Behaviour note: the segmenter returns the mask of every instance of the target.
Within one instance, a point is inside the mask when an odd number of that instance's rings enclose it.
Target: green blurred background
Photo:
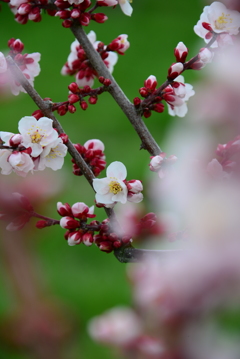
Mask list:
[[[27,241],[27,249],[33,258],[33,262],[45,297],[51,298],[51,303],[57,303],[64,308],[61,312],[70,322],[70,327],[74,328],[67,346],[65,358],[114,358],[113,354],[108,349],[91,341],[86,331],[86,324],[90,318],[113,306],[131,304],[131,290],[125,272],[126,266],[118,262],[113,255],[100,252],[96,247],[88,248],[82,245],[73,247],[69,247],[63,237],[64,231],[60,228],[54,227],[38,230],[34,228],[34,223],[30,223],[27,230],[23,234]],[[131,46],[124,56],[120,56],[117,64],[114,69],[113,75],[126,94],[131,100],[138,95],[138,90],[149,75],[156,75],[159,85],[165,81],[168,67],[174,62],[173,50],[179,41],[183,41],[190,50],[190,56],[194,56],[203,43],[193,32],[193,27],[198,20],[204,4],[201,0],[195,1],[190,4],[188,0],[176,1],[137,0],[132,3],[134,9],[132,18],[125,16],[118,7],[114,9],[108,8],[103,9],[110,19],[104,24],[92,23],[85,29],[87,33],[92,29],[97,33],[97,39],[107,44],[121,34],[128,34]],[[127,119],[110,96],[106,93],[99,97],[98,105],[90,106],[86,112],[78,108],[75,114],[68,114],[60,119],[65,130],[73,142],[83,144],[89,139],[98,138],[104,142],[107,163],[118,160],[126,165],[128,172],[128,179],[137,178],[146,181],[149,158],[149,153],[139,150],[140,141]],[[41,52],[41,73],[35,80],[35,87],[42,97],[48,97],[57,102],[66,100],[68,93],[67,85],[75,79],[59,75],[60,71],[68,56],[71,44],[74,38],[70,30],[62,27],[60,19],[43,14],[42,22],[36,23],[30,21],[25,25],[17,24],[7,4],[2,2],[0,50],[7,53],[7,41],[12,37],[21,39],[25,45],[25,52]],[[46,205],[42,207],[42,213],[57,218],[56,201],[72,203],[82,201],[91,206],[94,200],[94,193],[84,178],[72,176],[70,157],[65,160],[64,168],[52,178],[50,188],[59,187],[58,193],[48,197]],[[9,338],[5,338],[9,318],[19,311],[21,306],[14,289],[6,262],[2,259],[0,278],[1,293],[0,300],[0,314],[2,325],[1,333],[0,358],[20,359],[35,358],[23,346],[14,344]],[[29,115],[36,109],[35,105],[27,95],[21,93],[20,96],[0,99],[1,113],[1,131],[17,132],[18,121],[24,116]],[[166,111],[162,114],[153,113],[145,122],[159,144],[164,150],[164,142],[170,127],[181,119],[176,117],[172,119]],[[188,72],[185,77],[185,82],[194,83],[199,77],[199,73]],[[105,217],[102,210],[96,209],[97,216],[101,220]],[[38,174],[35,173],[32,180],[36,182],[36,192]],[[146,199],[145,203],[147,210],[152,211]],[[18,183],[26,180],[19,177]],[[10,240],[17,240],[14,234]],[[45,185],[46,193],[50,191]]]

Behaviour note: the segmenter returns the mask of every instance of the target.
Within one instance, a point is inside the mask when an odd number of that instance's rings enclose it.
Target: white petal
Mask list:
[[[108,178],[116,178],[120,180],[124,180],[125,179],[127,175],[127,171],[125,165],[122,163],[118,161],[114,161],[116,162],[112,162],[108,167],[106,173]]]
[[[108,193],[109,191],[109,183],[112,180],[106,177],[102,179],[93,179],[93,187],[96,192],[100,195],[104,195]]]

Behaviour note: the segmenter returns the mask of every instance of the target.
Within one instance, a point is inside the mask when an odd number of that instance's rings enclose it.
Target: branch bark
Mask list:
[[[142,143],[140,148],[146,150],[153,156],[159,155],[162,151],[149,131],[147,127],[143,121],[141,117],[137,112],[134,106],[129,100],[124,93],[108,70],[102,59],[97,51],[95,50],[81,26],[77,21],[71,27],[72,32],[83,48],[93,68],[97,71],[98,75],[111,80],[111,84],[109,87],[109,92],[122,110],[134,128],[140,138]]]

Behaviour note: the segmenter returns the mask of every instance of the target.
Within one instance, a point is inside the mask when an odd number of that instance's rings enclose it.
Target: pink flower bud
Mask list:
[[[18,14],[22,15],[26,15],[27,14],[31,11],[32,7],[32,5],[28,3],[22,3],[18,8],[17,10]],[[19,51],[20,52],[23,50]]]
[[[13,135],[10,139],[9,142],[9,144],[10,146],[15,147],[21,144],[21,143],[23,139],[22,135],[18,134]]]
[[[80,102],[80,108],[81,106],[82,110],[86,110],[88,107],[88,106],[87,102],[83,101]]]
[[[128,181],[126,185],[127,185],[128,190],[132,192],[133,193],[138,193],[142,191],[143,190],[143,186],[141,181],[139,180],[131,180],[129,181]]]
[[[174,54],[176,58],[176,61],[179,62],[184,63],[188,54],[188,50],[186,46],[185,46],[183,42],[179,42],[177,46],[174,50]]]
[[[109,79],[105,79],[103,83],[105,87],[106,86],[110,86],[111,84],[111,80]]]
[[[87,246],[91,246],[93,243],[93,235],[90,233],[85,233],[82,238],[82,242]]]
[[[76,94],[71,94],[69,95],[68,96],[68,100],[70,104],[71,104],[75,103],[79,101],[79,96]]]
[[[158,172],[161,168],[165,158],[166,155],[163,151],[160,155],[154,156],[152,158],[149,165],[150,166],[150,170],[156,172]]]
[[[169,68],[168,73],[168,79],[174,79],[178,76],[180,75],[184,68],[183,64],[180,62],[176,62],[178,63],[175,63]]]
[[[62,22],[62,26],[65,28],[70,28],[71,27],[73,23],[72,20],[67,19]]]
[[[105,14],[101,13],[96,13],[91,15],[91,19],[97,22],[98,23],[104,23],[108,18]]]
[[[32,115],[33,116],[38,120],[42,117],[44,117],[43,112],[42,114],[41,110],[37,110],[33,112]]]
[[[48,222],[44,220],[40,220],[36,223],[36,227],[39,229],[42,229],[48,226]]]
[[[154,91],[157,85],[157,81],[155,76],[151,75],[145,80],[144,84],[145,88],[149,89],[150,91]]]
[[[96,104],[98,99],[97,96],[91,96],[90,98],[89,96],[88,102],[91,104]]]
[[[164,104],[160,103],[156,103],[158,104],[155,104],[153,110],[159,113],[162,113],[164,110]]]
[[[143,87],[139,89],[139,92],[142,97],[147,97],[149,93],[147,89],[144,87]]]
[[[60,133],[62,134],[59,134],[59,138],[61,138],[63,142],[63,144],[66,144],[68,141],[68,135],[64,133]]]
[[[100,250],[108,253],[112,252],[113,248],[112,243],[109,241],[102,241],[99,246],[99,248]]]
[[[9,47],[16,52],[21,53],[23,51],[24,47],[24,45],[20,39],[11,39],[8,44]],[[25,5],[29,5],[27,4],[25,3]],[[24,5],[23,3],[22,5]]]
[[[71,113],[75,113],[76,111],[76,107],[73,105],[68,105],[68,111]]]
[[[79,92],[79,88],[78,85],[74,82],[72,83],[68,86],[68,88],[73,94],[74,92],[74,94]]]
[[[66,216],[71,216],[73,215],[71,207],[68,203],[62,204],[62,202],[58,202],[57,205],[57,211],[60,215],[65,217]]]
[[[139,107],[139,106],[141,103],[141,99],[139,97],[135,97],[133,100],[134,105],[137,107]]]
[[[76,220],[71,217],[67,216],[62,218],[61,218],[60,222],[60,226],[63,228],[68,229],[75,229],[79,227],[80,226],[79,221]]]
[[[71,17],[75,19],[79,17],[80,17],[81,13],[79,9],[73,9],[71,12]]]
[[[81,25],[84,26],[88,26],[90,21],[91,15],[87,13],[82,13],[79,20]]]
[[[68,239],[68,244],[69,246],[73,246],[81,243],[82,239],[82,233],[79,231],[75,231],[73,232],[69,232],[68,234],[67,241]]]
[[[143,113],[143,115],[145,118],[149,118],[151,115],[151,111],[147,109],[145,109]]]

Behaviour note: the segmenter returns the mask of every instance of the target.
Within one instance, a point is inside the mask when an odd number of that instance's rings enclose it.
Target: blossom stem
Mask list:
[[[87,55],[90,62],[93,67],[97,72],[99,76],[102,76],[107,79],[110,79],[111,83],[108,89],[109,92],[115,100],[127,117],[131,123],[141,140],[141,144],[140,148],[146,150],[153,156],[157,155],[162,152],[162,151],[149,131],[147,127],[143,121],[140,114],[136,111],[135,106],[131,103],[108,70],[101,58],[99,54],[94,48],[88,38],[81,26],[76,20],[71,27],[73,33],[81,45]]]
[[[53,219],[39,214],[33,211],[34,212],[30,212],[31,216],[34,217],[45,220],[53,225],[60,224],[60,220]]]

